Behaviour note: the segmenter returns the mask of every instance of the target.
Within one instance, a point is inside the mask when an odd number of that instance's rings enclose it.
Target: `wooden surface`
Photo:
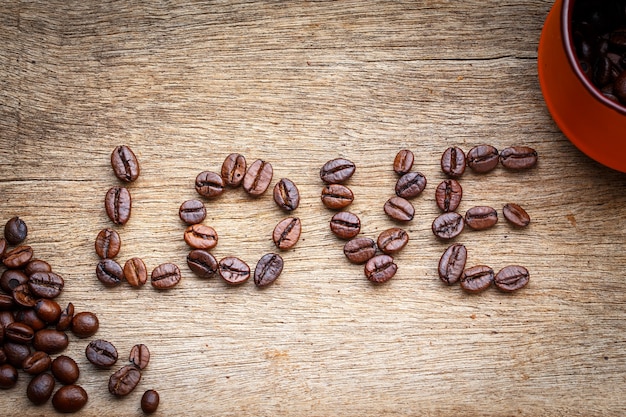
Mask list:
[[[67,281],[60,303],[73,302],[78,311],[94,311],[102,322],[96,337],[72,339],[66,353],[77,360],[90,401],[79,415],[126,416],[141,414],[138,403],[144,390],[154,387],[162,396],[158,415],[265,416],[366,416],[407,415],[554,416],[625,415],[626,374],[626,176],[603,167],[584,156],[562,135],[548,114],[537,82],[536,48],[551,1],[343,1],[339,2],[279,1],[6,1],[0,5],[0,223],[17,214],[29,224],[28,244]],[[200,280],[188,270],[178,205],[195,196],[194,177],[202,170],[217,170],[231,151],[272,162],[275,181],[287,176],[299,186],[303,202],[294,214],[302,219],[303,231],[299,245],[284,254],[285,270],[275,285],[260,291],[251,282],[231,289],[219,279]],[[515,144],[533,146],[541,155],[537,168],[515,174],[500,168],[484,177],[469,172],[461,179],[465,193],[460,212],[474,205],[520,203],[534,219],[528,230],[514,230],[502,220],[489,232],[466,231],[456,240],[468,246],[470,264],[488,264],[496,270],[511,263],[525,265],[532,272],[529,287],[510,296],[491,289],[480,295],[465,295],[459,287],[445,287],[437,277],[437,261],[448,244],[437,241],[429,230],[435,216],[434,189],[443,178],[438,161],[444,149],[455,144],[466,150],[482,142],[501,148]],[[399,272],[387,285],[370,286],[359,267],[348,263],[327,225],[332,213],[320,203],[319,167],[330,158],[346,157],[358,166],[349,184],[357,197],[350,209],[362,218],[362,235],[373,237],[393,224],[381,210],[397,179],[390,167],[396,153],[405,147],[416,152],[415,168],[429,178],[425,192],[415,200],[416,217],[407,227],[411,242],[397,258]],[[131,220],[119,230],[124,245],[117,261],[142,256],[150,270],[164,261],[180,264],[184,279],[177,288],[162,293],[152,288],[105,288],[96,280],[94,241],[99,230],[110,225],[102,201],[108,188],[117,184],[108,157],[117,144],[129,144],[141,161],[141,177],[129,187],[134,199]],[[255,201],[238,188],[207,204],[207,221],[220,234],[215,256],[237,255],[253,267],[263,254],[272,251],[271,230],[282,217],[269,192]],[[137,390],[121,401],[106,391],[110,371],[95,370],[84,358],[84,346],[97,337],[116,344],[123,364],[132,345],[145,342],[154,354]],[[36,408],[25,399],[26,375],[22,373],[17,387],[0,394],[0,415],[27,416],[53,413],[51,403]]]

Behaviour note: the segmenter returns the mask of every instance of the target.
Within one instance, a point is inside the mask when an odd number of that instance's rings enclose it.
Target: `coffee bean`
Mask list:
[[[126,365],[110,376],[108,387],[110,393],[119,397],[129,395],[137,386],[141,379],[141,371],[134,365]]]
[[[0,311],[0,327],[6,328],[10,323],[12,323],[17,320],[16,319],[13,313],[9,311]]]
[[[44,328],[47,326],[47,323],[37,316],[37,314],[33,308],[28,308],[24,309],[21,309],[15,313],[15,321],[25,324],[32,328],[35,332]],[[34,303],[36,304],[38,300]]]
[[[438,207],[445,212],[455,211],[458,207],[462,199],[463,192],[460,183],[452,178],[441,182],[438,186],[435,193],[435,199]]]
[[[497,149],[490,145],[478,145],[469,150],[466,158],[468,167],[477,173],[486,173],[493,170],[498,165],[499,159],[499,154]]]
[[[397,273],[397,266],[391,256],[384,254],[377,255],[368,260],[365,265],[364,270],[365,275],[369,281],[376,283],[382,283],[391,279]]]
[[[344,158],[336,158],[325,163],[320,170],[320,177],[322,181],[329,184],[334,183],[342,183],[348,180],[354,174],[356,167],[354,163]]]
[[[1,346],[0,348],[0,365],[2,365],[6,363],[7,359],[6,354],[3,348]],[[3,342],[3,336],[4,328],[0,326],[0,342]]]
[[[28,285],[31,292],[35,297],[49,298],[49,299],[58,297],[64,288],[64,281],[61,276],[52,272],[37,272],[30,275]]]
[[[506,220],[516,227],[526,227],[530,222],[530,217],[526,211],[520,206],[516,204],[512,203],[507,203],[503,208],[503,214]]]
[[[78,411],[84,407],[88,401],[88,396],[86,391],[79,385],[67,385],[60,388],[52,397],[52,404],[56,411],[63,413],[73,413]]]
[[[603,86],[613,81],[613,64],[607,56],[600,56],[595,61],[593,67],[592,78],[594,83],[599,86]]]
[[[103,259],[96,265],[96,277],[104,286],[109,287],[113,287],[121,284],[124,275],[122,267],[115,261],[111,259]]]
[[[391,218],[399,222],[407,222],[412,220],[415,214],[415,210],[412,204],[407,200],[401,197],[396,196],[391,198],[385,203],[383,208],[385,213]]]
[[[25,344],[17,343],[9,341],[5,341],[3,345],[3,349],[6,356],[6,362],[16,368],[21,368],[26,358],[31,354],[31,350],[29,345]]]
[[[184,233],[184,241],[191,247],[197,249],[212,249],[218,244],[218,235],[214,228],[203,224],[195,224],[187,227]]]
[[[514,146],[502,150],[500,154],[500,161],[505,168],[512,170],[520,170],[532,168],[536,165],[538,158],[537,152],[532,148],[524,146]]]
[[[273,175],[273,169],[270,163],[259,159],[255,161],[249,166],[243,179],[242,186],[247,193],[253,196],[259,196],[265,192],[270,185]]]
[[[511,292],[516,291],[526,286],[529,281],[529,272],[525,267],[517,265],[510,265],[503,268],[495,275],[494,280],[495,286],[499,289],[506,292]]]
[[[65,385],[69,385],[74,383],[78,380],[80,373],[79,368],[77,364],[73,359],[68,356],[64,355],[60,355],[52,361],[51,367],[51,371],[58,381]]]
[[[359,218],[355,214],[348,212],[343,211],[337,213],[331,218],[330,223],[330,229],[338,238],[347,240],[352,238],[356,236],[360,231],[361,224]]]
[[[52,272],[51,266],[45,261],[38,259],[33,259],[24,267],[24,273],[29,276],[36,272]]]
[[[16,216],[7,221],[5,225],[4,231],[4,235],[7,242],[12,245],[18,245],[26,239],[28,230],[26,224],[23,220]]]
[[[0,311],[13,310],[15,305],[14,299],[13,296],[11,296],[7,294],[0,294]]]
[[[145,369],[148,365],[150,360],[150,352],[148,348],[145,344],[135,344],[131,349],[129,357],[129,361],[141,370]]]
[[[446,249],[440,259],[438,269],[438,273],[441,280],[448,285],[453,285],[460,281],[463,274],[467,257],[467,251],[465,246],[461,244],[453,244]]]
[[[409,236],[407,232],[400,228],[395,227],[393,228],[387,229],[380,233],[377,240],[377,245],[380,250],[386,254],[391,255],[397,253],[403,249],[407,244],[409,240]]]
[[[328,184],[322,189],[321,198],[322,202],[327,208],[335,210],[343,209],[351,204],[354,200],[353,192],[347,186],[340,184]]]
[[[614,93],[622,103],[626,103],[626,71],[623,71],[616,79],[614,83],[613,89]]]
[[[35,332],[32,342],[33,347],[37,350],[43,351],[49,354],[53,354],[61,352],[68,346],[69,342],[68,336],[64,332],[51,329],[43,329]]]
[[[201,223],[206,217],[206,209],[204,204],[201,200],[193,199],[183,202],[179,208],[179,216],[182,221],[187,224],[190,225]]]
[[[300,198],[299,191],[296,185],[290,180],[286,178],[282,178],[275,186],[273,192],[273,198],[278,207],[283,210],[289,212],[295,210],[299,206]]]
[[[199,278],[210,278],[218,271],[218,263],[214,256],[206,250],[198,249],[194,249],[187,255],[187,265]]]
[[[425,189],[427,182],[426,177],[422,174],[418,172],[411,172],[404,175],[397,180],[395,187],[395,192],[397,196],[407,199],[411,199],[417,197]]]
[[[0,277],[0,288],[8,294],[12,293],[13,289],[19,285],[26,284],[28,283],[28,277],[22,270],[16,270],[6,269]]]
[[[59,304],[55,301],[50,299],[44,298],[40,298],[36,303],[33,309],[38,317],[43,321],[48,324],[55,323],[58,321],[61,315],[61,308]]]
[[[28,284],[21,284],[14,288],[12,295],[15,303],[20,306],[26,308],[33,308],[36,304],[37,298],[32,294]]]
[[[450,177],[454,178],[458,178],[464,173],[466,164],[466,157],[464,152],[458,147],[448,147],[444,152],[441,158],[441,168],[444,173]]]
[[[95,242],[95,250],[97,255],[102,259],[110,258],[114,258],[118,254],[121,247],[121,240],[118,232],[110,228],[105,228],[100,231],[97,236]]]
[[[282,273],[284,262],[280,255],[273,253],[268,253],[261,257],[255,268],[254,275],[254,282],[257,287],[265,287],[273,283],[280,275]]]
[[[11,250],[5,252],[4,256],[2,259],[3,264],[10,269],[15,269],[24,267],[31,260],[33,256],[33,248],[27,245],[21,245],[16,247]]]
[[[493,227],[497,223],[498,219],[497,211],[493,208],[488,206],[476,206],[467,210],[465,216],[465,223],[471,228],[475,230],[484,230]]]
[[[18,372],[16,368],[9,364],[5,364],[0,366],[0,389],[8,389],[13,387],[17,384],[18,378]]]
[[[95,334],[99,328],[99,320],[95,314],[90,312],[81,312],[74,315],[71,326],[71,330],[73,334],[80,338],[84,338],[89,337]]]
[[[374,256],[375,256],[377,247],[373,239],[365,237],[359,237],[349,240],[344,246],[343,250],[344,254],[349,261],[356,264],[361,264],[366,262]]]
[[[56,325],[56,330],[60,331],[64,331],[68,329],[71,325],[73,319],[74,313],[74,305],[70,302],[67,306],[62,312]]]
[[[464,230],[464,221],[463,216],[455,212],[447,212],[438,216],[432,223],[432,231],[435,236],[441,239],[447,240],[452,239],[459,235]]]
[[[240,154],[236,153],[232,153],[225,159],[222,165],[221,171],[221,175],[226,185],[233,187],[237,187],[242,182],[246,172],[247,166],[246,160],[244,156]]]
[[[407,149],[405,149],[398,152],[395,157],[393,167],[395,173],[399,175],[403,175],[409,173],[413,165],[414,161],[414,153]]]
[[[170,289],[177,285],[181,279],[181,274],[178,266],[172,263],[163,263],[154,269],[151,274],[151,284],[154,288],[163,290]]]
[[[250,275],[250,267],[242,260],[235,257],[225,257],[219,261],[218,265],[219,267],[218,271],[221,278],[229,284],[234,285],[238,285],[243,283],[249,279]]]
[[[210,198],[214,198],[219,196],[223,193],[225,185],[222,177],[215,172],[207,171],[203,171],[196,176],[195,183],[195,188],[198,194],[205,197]]]
[[[109,188],[105,196],[105,210],[110,220],[117,225],[123,225],[127,223],[131,215],[132,201],[131,195],[127,188],[123,187],[116,187]]]
[[[130,148],[126,145],[120,145],[115,148],[111,154],[111,163],[115,176],[119,179],[125,182],[132,182],[136,180],[140,173],[140,167],[136,156]]]
[[[158,392],[154,390],[146,390],[142,396],[141,401],[141,408],[144,413],[149,414],[156,412],[160,400]]]
[[[56,383],[54,377],[48,373],[42,373],[35,376],[29,383],[27,387],[27,398],[35,405],[41,405],[47,402],[52,395]]]
[[[34,332],[31,327],[23,323],[18,322],[14,322],[5,327],[5,339],[12,342],[22,344],[27,344],[31,342],[34,336]]]
[[[109,368],[117,362],[118,358],[118,354],[117,350],[113,344],[105,340],[97,339],[90,342],[85,349],[85,354],[89,362],[98,368],[103,369]]]
[[[477,293],[486,290],[492,283],[494,279],[494,271],[489,267],[485,265],[477,265],[464,270],[460,283],[462,289],[470,293]]]
[[[299,218],[289,217],[280,221],[274,228],[272,237],[275,245],[278,249],[287,250],[293,247],[298,242],[301,232],[301,222]]]
[[[134,257],[128,260],[127,260],[123,268],[124,277],[129,284],[134,287],[138,287],[143,285],[147,282],[148,276],[148,272],[145,264],[142,258]]]
[[[50,367],[52,360],[49,355],[45,352],[40,351],[36,351],[26,357],[22,363],[22,369],[27,373],[31,375],[37,375],[47,371]]]

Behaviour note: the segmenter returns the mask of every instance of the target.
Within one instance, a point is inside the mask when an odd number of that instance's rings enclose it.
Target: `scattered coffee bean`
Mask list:
[[[532,168],[536,165],[538,158],[537,152],[532,148],[524,146],[514,146],[502,150],[500,154],[500,163],[506,168],[512,170],[520,170]]]
[[[181,279],[181,274],[178,266],[172,263],[163,263],[154,269],[151,274],[151,284],[154,288],[163,290],[170,289],[177,285]]]
[[[414,218],[415,210],[412,204],[407,200],[401,197],[395,196],[388,199],[385,203],[383,207],[385,213],[392,219],[399,222],[406,222],[410,221]]]
[[[64,281],[61,276],[52,272],[37,272],[30,275],[28,285],[31,292],[35,297],[49,298],[49,299],[58,297],[64,288]]]
[[[142,286],[147,282],[148,276],[148,272],[145,264],[142,258],[134,257],[126,261],[123,269],[123,273],[124,277],[129,284],[133,287],[137,287]]]
[[[320,177],[322,181],[329,184],[334,183],[342,183],[348,180],[354,174],[356,167],[354,163],[344,158],[336,158],[325,163],[320,170]]]
[[[463,193],[462,188],[459,182],[453,179],[449,179],[441,182],[436,189],[435,198],[437,206],[443,211],[446,212],[455,211],[461,202]]]
[[[511,292],[516,291],[526,286],[529,281],[529,272],[525,267],[517,265],[510,265],[503,268],[495,275],[494,280],[495,286],[499,289],[506,292]]]
[[[109,228],[105,228],[99,232],[96,238],[95,245],[95,250],[98,256],[102,259],[110,258],[114,258],[118,254],[121,247],[121,240],[118,232],[113,229]]]
[[[111,163],[115,176],[122,181],[127,182],[133,182],[139,177],[140,171],[140,167],[136,156],[130,148],[126,145],[120,145],[115,148],[111,154]]]
[[[477,173],[486,173],[496,168],[499,161],[499,154],[497,149],[490,145],[479,145],[470,149],[467,154],[467,164],[470,169]]]
[[[261,257],[255,268],[254,275],[254,282],[257,287],[265,287],[271,284],[279,277],[283,270],[284,262],[280,255],[273,253],[268,253]]]
[[[219,268],[218,270],[220,277],[230,285],[238,285],[242,284],[248,280],[250,276],[250,268],[244,261],[236,257],[226,257],[220,260],[218,264]]]
[[[22,344],[27,344],[31,342],[33,338],[35,333],[31,327],[23,323],[17,321],[12,323],[5,327],[5,339],[12,342]]]
[[[32,328],[35,331],[41,330],[47,326],[47,323],[38,317],[34,309],[34,308],[19,309],[15,314],[15,321],[17,321],[25,324]],[[39,300],[35,301],[35,306],[36,305]]]
[[[210,198],[214,198],[219,196],[223,193],[225,185],[222,177],[215,172],[207,171],[203,171],[196,176],[195,183],[195,188],[198,194],[205,197]]]
[[[60,388],[52,397],[52,404],[56,411],[63,413],[73,413],[78,411],[84,407],[88,401],[88,396],[86,391],[79,385],[67,385]]]
[[[483,265],[478,265],[465,269],[462,277],[460,283],[462,289],[470,293],[476,293],[484,291],[491,285],[494,280],[494,272],[490,267]]]
[[[414,153],[407,149],[405,149],[398,152],[395,157],[393,167],[395,173],[399,175],[404,175],[410,172],[414,162]]]
[[[110,376],[108,387],[110,393],[119,397],[125,396],[131,393],[138,385],[141,379],[141,371],[134,365],[126,365]]]
[[[458,147],[448,147],[444,152],[441,158],[441,168],[444,173],[450,177],[454,178],[458,178],[464,173],[466,165],[466,157],[464,152]]]
[[[74,315],[71,326],[71,330],[73,334],[80,338],[84,338],[89,337],[95,334],[99,328],[99,321],[97,317],[94,313],[88,312],[81,312]]]
[[[28,283],[28,276],[21,270],[6,269],[0,277],[0,288],[4,291],[9,294],[19,285],[26,284]]]
[[[31,375],[37,375],[47,371],[50,368],[52,361],[51,357],[45,352],[40,351],[36,351],[26,357],[22,363],[22,369],[27,373]]]
[[[453,244],[447,248],[441,257],[439,262],[438,273],[441,280],[448,285],[453,285],[460,281],[464,271],[467,257],[467,251],[465,246],[461,244]]]
[[[117,225],[123,225],[127,223],[131,215],[132,201],[131,195],[127,188],[123,187],[116,187],[109,188],[105,196],[105,210],[110,220]]]
[[[104,286],[109,287],[113,287],[119,285],[124,277],[123,269],[117,262],[112,259],[103,259],[96,265],[96,277]]]
[[[416,197],[422,193],[426,186],[427,182],[426,177],[422,174],[418,172],[410,172],[400,177],[396,183],[395,188],[395,192],[397,196],[407,199],[411,199]]]
[[[12,294],[14,302],[18,305],[25,308],[32,308],[35,306],[37,299],[31,292],[27,284],[21,284],[14,288]]]
[[[17,384],[18,378],[18,373],[17,369],[13,366],[9,364],[5,364],[0,366],[0,389],[8,389],[13,387]]]
[[[344,246],[343,250],[344,254],[349,261],[356,264],[361,264],[366,262],[374,256],[375,256],[377,248],[376,243],[373,239],[365,237],[360,237],[349,240]]]
[[[38,259],[33,259],[24,267],[24,273],[29,276],[36,272],[52,272],[51,266],[45,261]]]
[[[15,305],[13,297],[7,294],[0,294],[0,311],[11,310],[13,309]]]
[[[334,234],[339,238],[348,240],[359,234],[361,225],[360,220],[354,213],[342,211],[335,214],[330,221],[330,228],[333,234]]]
[[[16,216],[7,221],[5,225],[4,232],[4,236],[7,242],[12,245],[18,245],[26,239],[28,230],[26,224],[23,220]]]
[[[44,322],[49,324],[56,323],[59,319],[61,315],[61,308],[59,304],[55,301],[50,299],[42,298],[36,301],[36,303],[33,309],[38,317]]]
[[[6,362],[16,368],[21,368],[25,359],[31,354],[31,350],[29,345],[25,344],[17,343],[5,340],[3,347],[4,352],[6,356]]]
[[[79,368],[77,364],[71,357],[64,355],[60,355],[52,361],[51,368],[52,373],[61,384],[67,385],[74,384],[78,380],[80,373]]]
[[[209,278],[215,275],[218,270],[218,263],[214,256],[206,250],[198,249],[190,251],[187,257],[187,265],[199,278]]]
[[[11,250],[5,252],[4,256],[2,259],[3,264],[10,269],[16,269],[24,267],[25,265],[29,263],[33,256],[33,250],[31,246],[25,245],[21,245],[16,247]]]
[[[293,247],[298,242],[301,232],[301,222],[299,218],[289,217],[280,221],[274,228],[272,237],[275,245],[278,249],[287,250]]]
[[[85,349],[85,354],[89,362],[98,368],[105,369],[109,368],[117,362],[118,358],[118,354],[117,350],[113,344],[105,340],[98,339],[90,342]]]
[[[376,283],[382,283],[391,279],[397,273],[397,266],[391,256],[384,254],[377,255],[368,260],[365,265],[364,270],[365,275],[369,281]]]
[[[273,198],[278,207],[283,210],[289,212],[295,210],[299,206],[300,196],[297,186],[290,180],[286,178],[282,178],[275,186],[273,192]]]
[[[407,244],[409,240],[409,236],[407,232],[400,228],[395,227],[386,230],[380,233],[377,240],[377,245],[380,250],[385,253],[389,255],[397,253],[403,249]]]
[[[67,306],[62,312],[56,325],[56,330],[60,331],[64,331],[68,329],[71,325],[72,320],[74,315],[74,305],[70,302]]]
[[[194,199],[183,202],[179,208],[179,216],[182,221],[188,225],[192,225],[200,223],[205,219],[206,215],[206,209],[204,204],[201,200]]]
[[[268,162],[258,159],[249,166],[244,177],[242,184],[245,191],[249,194],[256,197],[261,195],[266,191],[270,184],[273,176],[273,170],[272,165]]]
[[[154,390],[146,390],[142,396],[141,401],[141,408],[144,413],[149,414],[156,412],[160,400],[158,392]]]
[[[202,224],[195,224],[187,227],[184,233],[184,241],[191,247],[197,249],[212,249],[218,244],[218,235],[214,228],[210,226]]]
[[[145,369],[148,365],[150,360],[150,352],[148,348],[145,344],[135,344],[131,349],[129,357],[129,361],[141,370]]]
[[[493,227],[497,223],[498,219],[497,211],[493,208],[488,206],[476,206],[467,210],[465,216],[465,223],[471,228],[475,230],[484,230]]]
[[[526,227],[530,222],[530,217],[526,211],[520,206],[516,204],[512,203],[507,203],[503,208],[503,214],[506,220],[516,227]]]
[[[29,383],[26,391],[28,399],[35,405],[41,405],[46,403],[52,395],[56,383],[54,377],[48,373],[42,373],[35,376]]]
[[[435,236],[441,239],[447,240],[452,239],[459,235],[464,230],[464,221],[463,216],[455,212],[447,212],[438,216],[432,223],[432,231]]]
[[[341,184],[328,184],[322,189],[321,198],[322,202],[327,208],[335,210],[343,209],[351,204],[354,200],[353,192],[346,186]]]
[[[233,187],[238,187],[243,180],[245,175],[247,168],[246,158],[242,155],[237,153],[232,153],[225,159],[222,165],[221,171],[221,175],[226,185]]]
[[[68,346],[69,342],[68,336],[63,332],[52,329],[43,329],[35,332],[32,342],[33,347],[37,350],[43,351],[49,354],[53,354],[61,352]]]

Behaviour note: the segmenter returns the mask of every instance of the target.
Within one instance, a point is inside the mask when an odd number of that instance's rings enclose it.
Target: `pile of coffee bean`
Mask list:
[[[123,268],[115,259],[121,248],[121,239],[119,234],[114,228],[105,228],[98,233],[95,242],[95,252],[101,258],[96,267],[96,277],[105,287],[114,287],[120,285],[124,280],[133,287],[143,286],[148,280],[148,271],[144,262],[140,257],[133,257],[127,260]],[[104,202],[106,213],[110,220],[117,226],[124,226],[131,217],[132,198],[129,189],[123,186],[114,186],[107,191]],[[121,181],[125,183],[132,183],[140,176],[140,166],[136,155],[128,145],[119,145],[112,151],[110,160],[114,174]],[[150,275],[152,287],[162,290],[172,288],[180,282],[181,278],[180,270],[176,264],[168,262],[155,267]]]
[[[192,199],[182,203],[179,208],[179,217],[187,226],[183,235],[185,242],[192,248],[187,257],[187,263],[191,271],[201,278],[209,278],[217,275],[230,285],[239,285],[244,283],[251,277],[251,269],[245,261],[235,256],[226,256],[218,261],[210,251],[218,245],[218,234],[214,228],[203,223],[206,217],[206,209],[202,200]],[[200,172],[195,178],[195,189],[202,198],[214,199],[222,195],[227,188],[234,189],[241,186],[248,195],[255,198],[261,197],[270,187],[273,177],[273,166],[268,162],[257,158],[249,167],[243,154],[231,153],[224,160],[219,173],[209,170]],[[253,275],[254,284],[258,287],[265,287],[275,282],[282,272],[284,261],[280,254],[271,252],[262,256],[257,263]],[[280,220],[273,230],[272,239],[277,249],[284,251],[291,249],[298,242],[301,232],[301,220],[297,217],[290,216]],[[282,178],[273,187],[273,198],[278,208],[288,213],[295,211],[300,204],[300,193],[294,182],[287,178]]]
[[[612,101],[626,105],[626,0],[576,0],[574,4],[572,19],[572,35],[578,60],[581,68],[586,77],[594,84],[603,95]]]

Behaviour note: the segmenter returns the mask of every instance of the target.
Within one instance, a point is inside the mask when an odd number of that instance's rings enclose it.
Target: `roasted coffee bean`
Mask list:
[[[21,284],[14,288],[12,295],[15,303],[20,306],[26,308],[32,308],[36,305],[37,298],[32,294],[28,284]]]
[[[134,365],[126,365],[110,376],[108,387],[110,393],[119,397],[129,395],[137,386],[141,379],[141,371]]]
[[[192,225],[200,223],[206,218],[206,209],[204,204],[201,200],[193,199],[183,202],[179,208],[179,216],[182,221],[188,225]]]
[[[243,189],[249,194],[253,196],[259,196],[265,192],[271,183],[273,175],[273,169],[270,163],[259,159],[255,161],[248,167],[242,183]]]
[[[18,378],[18,373],[17,369],[13,366],[9,364],[5,364],[0,366],[0,389],[8,389],[13,387],[17,384]]]
[[[365,237],[360,237],[349,240],[344,246],[343,250],[344,254],[349,261],[356,264],[361,264],[366,262],[374,256],[375,256],[377,248],[376,243],[373,239]]]
[[[465,221],[466,225],[475,230],[484,230],[493,227],[497,223],[498,219],[497,211],[493,208],[488,206],[476,206],[467,210],[465,216]]]
[[[11,310],[14,308],[15,304],[13,297],[7,294],[0,294],[0,311],[4,311]]]
[[[144,413],[149,414],[156,412],[159,404],[160,399],[159,395],[157,391],[151,389],[144,392],[141,399],[141,408]]]
[[[26,284],[28,283],[28,277],[23,271],[19,270],[13,270],[9,269],[4,271],[0,277],[0,288],[8,294],[12,293],[13,289],[19,285]]]
[[[225,185],[222,177],[216,173],[211,171],[203,171],[196,176],[195,183],[195,188],[198,194],[205,197],[209,198],[213,198],[217,197],[223,193]]]
[[[218,270],[220,277],[229,284],[234,285],[238,285],[243,283],[249,279],[250,275],[250,267],[242,260],[235,257],[225,257],[218,262],[219,270]]]
[[[395,173],[399,175],[404,175],[411,171],[414,161],[414,153],[407,149],[405,149],[398,152],[395,157],[393,167]]]
[[[0,348],[0,365],[2,365],[7,362],[7,357],[5,352],[3,348],[1,346]],[[3,341],[3,334],[4,328],[0,326],[0,343],[4,342]]]
[[[245,175],[247,168],[247,163],[245,158],[243,155],[236,153],[229,154],[224,161],[221,168],[221,175],[226,185],[233,187],[239,186]]]
[[[24,309],[21,309],[15,313],[15,321],[26,324],[30,327],[35,331],[41,330],[47,326],[47,323],[42,320],[35,312],[34,308],[28,308]]]
[[[330,221],[330,230],[339,238],[349,240],[359,234],[361,225],[360,220],[356,215],[350,212],[342,211],[335,214]]]
[[[36,301],[36,303],[33,309],[39,318],[46,323],[56,323],[59,319],[61,315],[61,308],[59,304],[55,301],[50,299],[42,298]]]
[[[512,203],[507,203],[503,208],[503,214],[506,220],[516,227],[523,227],[527,226],[530,222],[530,217],[526,211],[520,206],[516,204]]]
[[[623,71],[616,79],[614,83],[613,89],[614,93],[622,103],[626,104],[626,71]]]
[[[27,235],[27,225],[23,220],[16,216],[7,221],[5,225],[4,231],[4,235],[7,242],[12,245],[18,245],[26,239]]]
[[[131,195],[127,188],[117,186],[109,189],[105,196],[105,210],[110,220],[117,225],[125,225],[130,218],[132,206],[132,200]]]
[[[68,336],[64,332],[51,329],[43,329],[36,332],[33,338],[32,345],[37,350],[43,351],[49,354],[53,354],[61,352],[68,346],[69,342]]]
[[[51,272],[52,270],[51,266],[45,261],[38,259],[33,259],[24,267],[24,273],[29,276],[36,272]]]
[[[342,183],[348,180],[354,174],[356,167],[353,162],[343,158],[336,158],[325,163],[320,170],[320,177],[322,181],[329,184],[334,183]]]
[[[89,337],[95,334],[99,328],[99,320],[95,314],[90,312],[81,312],[74,315],[71,326],[71,330],[73,334],[80,338],[84,338]]]
[[[139,177],[140,171],[140,167],[136,156],[130,148],[126,145],[119,145],[111,152],[111,163],[115,176],[122,181],[127,182],[133,182]]]
[[[25,324],[16,321],[8,325],[5,329],[5,339],[14,343],[27,344],[31,342],[33,338],[35,333],[31,327]]]
[[[118,354],[117,350],[113,344],[105,340],[97,339],[90,342],[85,349],[85,354],[90,363],[91,363],[98,368],[105,369],[109,368],[117,362],[118,358]]]
[[[435,199],[438,207],[444,212],[455,211],[458,207],[461,201],[463,193],[462,188],[459,182],[453,179],[449,179],[441,182],[438,186],[435,193]]]
[[[34,296],[45,298],[55,298],[60,295],[64,287],[64,281],[61,276],[52,272],[36,272],[29,276],[29,280],[28,285],[31,292]]]
[[[70,302],[67,306],[62,312],[56,325],[56,330],[60,331],[64,331],[68,329],[71,325],[72,320],[74,315],[74,305]]]
[[[60,355],[52,361],[51,367],[51,371],[58,381],[65,385],[69,385],[75,383],[78,379],[80,375],[80,371],[78,366],[76,362],[70,357],[65,355]]]
[[[218,270],[218,263],[214,256],[206,250],[198,249],[194,249],[187,255],[187,265],[199,278],[210,278],[216,274]]]
[[[407,199],[411,199],[417,197],[425,189],[427,182],[426,177],[422,174],[418,172],[410,172],[400,177],[396,183],[395,188],[395,192],[397,196]]]
[[[135,344],[131,349],[129,357],[129,361],[141,370],[145,369],[148,365],[150,360],[150,352],[148,348],[145,344]]]
[[[218,235],[214,228],[210,226],[202,224],[195,224],[187,227],[184,233],[184,241],[191,247],[197,249],[212,249],[218,244]]]
[[[409,236],[407,232],[400,228],[395,227],[393,228],[387,229],[380,233],[377,240],[377,245],[380,250],[385,253],[391,255],[396,253],[402,250],[407,244],[409,240]]]
[[[377,255],[368,260],[365,265],[364,270],[365,275],[369,281],[376,283],[382,283],[391,279],[397,273],[397,266],[391,256],[384,254]]]
[[[321,198],[322,202],[327,208],[335,210],[343,209],[351,204],[354,200],[354,194],[349,188],[341,184],[328,184],[322,189]]]
[[[293,247],[298,242],[301,232],[301,222],[299,218],[289,217],[280,221],[275,227],[272,235],[274,244],[278,249],[287,250]]]
[[[33,250],[31,246],[25,245],[21,245],[11,249],[13,250],[6,251],[2,260],[5,266],[10,269],[15,269],[24,267],[31,260],[33,256]]]
[[[99,232],[96,238],[95,243],[95,250],[97,255],[102,259],[110,258],[114,258],[119,252],[121,248],[121,240],[118,232],[113,229],[109,228],[105,228]]]
[[[483,265],[477,265],[464,270],[460,283],[462,289],[470,293],[477,293],[486,290],[492,283],[494,279],[494,272],[490,267]]]
[[[123,269],[123,273],[126,280],[130,285],[134,287],[138,287],[143,285],[147,282],[148,276],[148,272],[145,264],[142,258],[134,257],[126,261]]]
[[[593,67],[592,78],[594,83],[599,86],[603,86],[613,81],[613,64],[607,56],[599,56],[594,63]]]
[[[273,198],[278,207],[283,210],[289,212],[295,210],[299,206],[300,196],[297,186],[290,180],[286,178],[282,178],[275,186],[273,192]]]
[[[3,347],[4,352],[6,356],[6,362],[16,368],[21,368],[23,364],[25,359],[31,354],[31,350],[29,345],[7,341],[5,340]]]
[[[261,257],[255,268],[254,275],[254,282],[257,287],[265,287],[273,283],[280,275],[282,273],[284,262],[280,255],[273,253],[268,253]]]
[[[447,212],[438,216],[432,223],[432,230],[434,235],[439,238],[445,240],[452,239],[459,235],[464,230],[464,221],[463,216],[455,212]]]
[[[438,267],[438,273],[441,280],[448,285],[453,285],[460,281],[463,274],[467,258],[467,251],[465,246],[461,244],[454,244],[449,246],[443,254],[440,259]]]
[[[532,168],[536,165],[538,158],[537,152],[532,148],[524,146],[514,146],[502,150],[500,154],[500,163],[506,168],[512,170],[520,170]]]
[[[117,262],[112,259],[103,259],[96,265],[96,277],[104,286],[109,287],[113,287],[119,285],[124,277],[123,269]]]
[[[465,154],[461,148],[457,147],[448,147],[444,152],[441,158],[441,168],[444,173],[450,177],[454,178],[458,178],[464,173],[466,165],[466,158]]]
[[[88,394],[80,385],[66,385],[57,390],[52,399],[52,403],[55,410],[62,413],[73,413],[78,411],[84,407],[88,401]]]
[[[48,373],[41,373],[34,377],[29,383],[27,387],[27,398],[35,405],[41,405],[47,402],[52,395],[56,383],[54,377]]]
[[[529,272],[525,267],[517,265],[510,265],[503,268],[495,275],[494,280],[495,286],[499,289],[506,292],[511,292],[516,291],[526,286],[529,281]]]
[[[487,173],[497,167],[499,160],[499,154],[497,149],[490,145],[478,145],[469,150],[466,158],[468,167],[477,173]]]
[[[415,214],[415,210],[412,204],[407,200],[401,197],[396,196],[391,198],[385,203],[383,208],[385,213],[391,218],[399,222],[407,222],[412,220]]]
[[[163,263],[154,269],[151,274],[151,284],[154,288],[163,290],[170,289],[177,285],[181,279],[181,274],[178,266],[172,263]]]
[[[47,371],[50,367],[52,360],[48,354],[44,352],[40,351],[36,351],[26,357],[22,363],[22,369],[27,373],[31,375],[36,375]]]
[[[5,327],[14,322],[17,321],[13,313],[9,311],[0,311],[0,327]]]

